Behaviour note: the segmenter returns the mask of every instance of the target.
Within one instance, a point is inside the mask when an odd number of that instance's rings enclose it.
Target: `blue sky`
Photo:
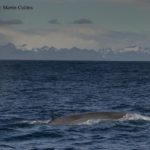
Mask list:
[[[150,46],[149,42],[150,38],[150,2],[147,0],[1,0],[1,8],[3,4],[4,5],[12,6],[25,5],[31,6],[35,9],[31,10],[0,10],[0,44],[2,45],[10,42],[14,43],[18,47],[25,44],[27,49],[38,48],[46,45],[50,47],[53,46],[59,48],[70,48],[75,46],[81,48],[96,49],[109,47],[115,49],[136,45],[146,47]]]

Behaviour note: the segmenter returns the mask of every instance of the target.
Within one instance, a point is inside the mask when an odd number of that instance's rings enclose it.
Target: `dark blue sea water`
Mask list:
[[[150,118],[146,116],[150,116],[150,62],[78,62],[72,61],[68,62],[62,61],[0,61],[0,150],[100,150],[150,150]],[[126,112],[131,113],[134,115],[125,119],[113,121],[105,121],[86,123],[78,125],[63,125],[53,126],[47,123],[51,116],[51,111],[53,111],[56,117],[64,116],[78,113],[99,111]]]

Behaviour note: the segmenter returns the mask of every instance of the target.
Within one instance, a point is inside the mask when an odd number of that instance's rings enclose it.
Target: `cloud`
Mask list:
[[[56,19],[52,19],[48,21],[48,23],[53,24],[60,24],[60,22]]]
[[[71,23],[75,24],[92,24],[94,23],[90,20],[85,18],[80,18],[82,19],[75,20]]]
[[[84,49],[84,48],[97,50],[101,48],[105,48],[120,49],[131,45],[146,46],[150,47],[150,34],[142,34],[122,32],[112,31],[99,27],[93,25],[87,25],[81,26],[74,24],[68,24],[70,25],[56,27],[52,27],[48,29],[36,29],[32,31],[18,31],[9,27],[9,26],[3,27],[5,26],[0,26],[0,44],[10,43],[10,42],[15,44],[16,46],[21,47],[24,49],[28,49],[29,50],[35,48],[40,48],[44,46],[48,46],[49,47],[53,46],[60,49],[61,48],[69,48],[69,49],[75,46]]]
[[[16,19],[12,20],[0,20],[0,26],[4,26],[7,25],[5,26],[10,25],[18,25],[24,23],[20,20]]]
[[[28,32],[16,31],[8,27],[0,27],[0,34],[3,36],[1,37],[2,39],[5,35],[5,43],[9,42],[13,43],[18,46],[25,44],[27,49],[38,48],[46,45],[50,47],[53,46],[57,48],[70,48],[76,46],[80,48],[92,48],[96,49],[98,45],[97,46],[97,41],[93,38],[91,37],[95,37],[101,34],[101,35],[108,34],[106,33],[108,32],[101,28],[95,28],[87,26],[86,25],[83,27],[72,25],[68,25],[68,26],[57,28],[41,29],[34,30],[32,34],[32,31]]]

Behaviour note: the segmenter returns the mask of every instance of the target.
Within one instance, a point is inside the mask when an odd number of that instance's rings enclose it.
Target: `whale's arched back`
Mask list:
[[[88,113],[76,114],[68,116],[66,116],[58,118],[51,120],[51,122],[50,123],[54,125],[62,125],[75,124],[79,124],[85,122],[89,120],[93,120],[97,119],[104,120],[115,120],[120,119],[127,114],[123,112],[90,112]]]

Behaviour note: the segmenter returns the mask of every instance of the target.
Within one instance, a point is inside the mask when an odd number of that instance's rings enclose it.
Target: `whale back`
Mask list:
[[[104,120],[114,120],[122,118],[126,113],[120,112],[91,112],[89,113],[78,114],[67,116],[66,116],[58,118],[55,119],[50,122],[52,124],[75,124],[82,123],[89,120],[99,119]]]

